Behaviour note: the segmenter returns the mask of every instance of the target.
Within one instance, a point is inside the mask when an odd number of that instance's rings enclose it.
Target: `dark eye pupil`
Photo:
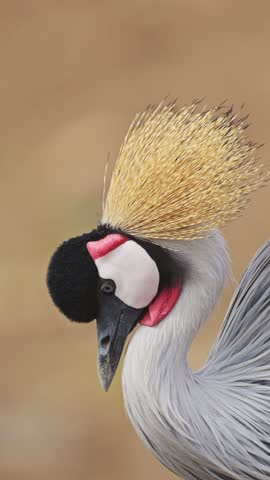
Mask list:
[[[112,291],[112,286],[110,285],[105,285],[103,289],[104,292],[109,293]]]
[[[101,291],[106,294],[110,294],[114,292],[115,288],[113,284],[106,282],[108,283],[104,283],[101,287]]]

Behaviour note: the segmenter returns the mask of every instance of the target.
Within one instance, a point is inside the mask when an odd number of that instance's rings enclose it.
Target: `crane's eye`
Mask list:
[[[100,291],[105,294],[113,294],[115,291],[116,287],[114,282],[110,280],[111,281],[106,280],[108,281],[103,282],[100,288]]]

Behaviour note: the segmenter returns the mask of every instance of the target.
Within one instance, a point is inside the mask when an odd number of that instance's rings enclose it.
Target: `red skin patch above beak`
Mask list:
[[[180,280],[177,285],[173,287],[166,287],[158,294],[150,305],[149,305],[145,314],[141,321],[139,323],[142,325],[151,327],[156,325],[162,320],[166,317],[177,301],[180,295],[182,288],[182,283]]]
[[[93,260],[97,260],[97,259],[102,257],[110,252],[124,243],[128,240],[128,238],[121,234],[110,234],[103,238],[97,241],[89,241],[86,245],[88,251]]]

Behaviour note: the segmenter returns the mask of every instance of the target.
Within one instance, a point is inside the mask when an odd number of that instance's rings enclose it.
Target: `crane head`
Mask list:
[[[174,103],[165,101],[156,106],[152,105],[135,118],[125,138],[116,163],[103,207],[102,223],[96,230],[64,242],[54,253],[49,266],[47,282],[53,301],[65,315],[73,321],[88,322],[97,319],[99,355],[99,372],[102,385],[107,390],[115,373],[127,336],[138,322],[148,327],[157,325],[171,310],[180,293],[182,280],[181,267],[170,251],[152,242],[192,240],[207,236],[211,229],[224,225],[238,215],[246,205],[251,193],[265,183],[266,176],[262,165],[257,165],[256,158],[257,145],[247,139],[245,118],[237,117],[231,109],[221,106],[199,110],[198,102],[180,108]]]
[[[98,366],[100,381],[104,389],[108,390],[116,370],[127,338],[129,334],[139,322],[143,325],[150,327],[155,325],[166,316],[175,303],[180,293],[181,285],[179,274],[181,270],[171,252],[151,242],[141,240],[105,226],[99,226],[96,230],[66,241],[58,247],[51,259],[48,270],[47,279],[48,289],[55,304],[66,317],[73,321],[80,322],[88,322],[97,319],[98,355]]]

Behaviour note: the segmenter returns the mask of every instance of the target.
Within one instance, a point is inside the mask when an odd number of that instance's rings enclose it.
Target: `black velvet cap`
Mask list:
[[[57,248],[50,261],[47,274],[47,283],[48,289],[53,301],[63,314],[71,320],[79,322],[90,322],[96,318],[97,308],[97,294],[98,272],[95,263],[89,254],[86,246],[87,242],[99,240],[111,232],[105,228],[98,228],[93,231],[65,241]]]

